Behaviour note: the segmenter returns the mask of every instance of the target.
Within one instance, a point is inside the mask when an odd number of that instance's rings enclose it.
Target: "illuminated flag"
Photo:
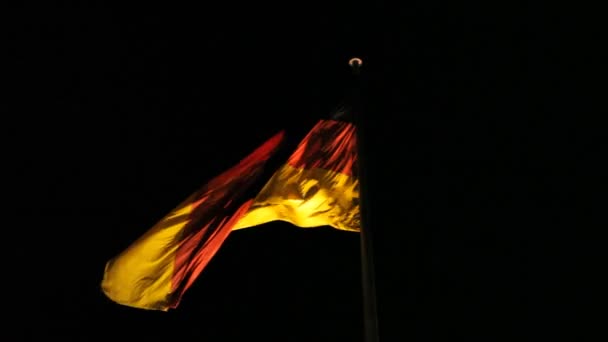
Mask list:
[[[127,249],[106,264],[102,285],[102,289],[109,298],[120,304],[138,308],[164,311],[177,307],[182,296],[220,247],[231,231],[255,226],[277,220],[289,222],[300,227],[315,227],[328,225],[345,231],[359,231],[359,198],[358,181],[354,174],[356,159],[356,144],[355,129],[352,124],[333,120],[322,120],[310,131],[284,165],[277,170],[254,199],[242,198],[245,190],[254,183],[265,163],[276,150],[283,137],[282,133],[275,136],[234,167],[211,181],[185,201]]]

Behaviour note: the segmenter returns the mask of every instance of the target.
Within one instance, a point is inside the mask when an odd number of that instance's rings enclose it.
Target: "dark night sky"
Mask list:
[[[99,287],[104,264],[208,179],[227,169],[279,129],[287,129],[290,144],[297,143],[318,119],[325,118],[345,95],[349,80],[348,58],[362,56],[368,136],[369,179],[377,278],[380,331],[382,341],[531,341],[569,333],[577,314],[565,308],[571,302],[589,300],[589,295],[567,285],[578,259],[573,254],[591,256],[597,251],[580,248],[569,229],[573,211],[570,182],[574,132],[559,114],[566,94],[559,77],[563,71],[555,45],[564,29],[562,23],[541,9],[515,4],[505,8],[452,6],[424,2],[400,8],[343,6],[335,8],[304,3],[292,8],[259,5],[187,6],[148,3],[133,7],[67,6],[24,11],[28,18],[19,28],[18,68],[26,70],[20,84],[28,93],[21,109],[38,114],[21,116],[29,138],[17,171],[37,198],[37,210],[25,209],[25,216],[38,222],[30,248],[17,247],[17,257],[30,267],[21,267],[20,306],[13,314],[34,328],[22,328],[20,334],[32,340],[54,337],[83,341],[101,337],[137,336],[138,340],[193,339],[207,341],[279,340],[284,341],[362,341],[362,312],[358,235],[325,228],[303,230],[279,222],[233,234],[177,308],[169,313],[149,312],[119,306],[104,298]]]

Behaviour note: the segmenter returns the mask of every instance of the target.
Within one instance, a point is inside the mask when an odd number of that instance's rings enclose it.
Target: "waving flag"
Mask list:
[[[231,231],[256,226],[276,220],[289,222],[298,227],[311,227],[328,226],[347,231],[359,231],[360,222],[358,181],[354,172],[356,160],[356,148],[355,127],[349,123],[333,120],[321,120],[300,143],[293,154],[270,178],[255,198],[243,198],[246,189],[256,182],[267,160],[273,155],[283,138],[283,132],[276,135],[231,169],[212,180],[187,199],[124,251],[106,264],[102,285],[103,292],[112,300],[123,305],[145,309],[165,311],[178,305],[184,292],[189,288],[223,243]]]

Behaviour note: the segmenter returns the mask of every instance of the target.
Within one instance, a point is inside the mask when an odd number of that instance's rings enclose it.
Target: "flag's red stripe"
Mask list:
[[[322,120],[312,129],[299,145],[296,150],[288,160],[287,164],[293,167],[308,169],[319,168],[352,176],[356,161],[356,141],[355,126],[349,123],[332,120]]]
[[[253,202],[253,200],[249,200],[242,205],[235,213],[232,217],[224,219],[216,225],[215,222],[211,222],[206,226],[201,229],[184,243],[181,247],[176,257],[176,264],[181,264],[182,266],[173,278],[181,282],[180,286],[174,294],[171,304],[171,308],[176,308],[185,292],[193,283],[217,252],[228,236],[236,223],[247,211]],[[203,241],[203,246],[198,245]]]
[[[176,251],[174,267],[174,273],[172,277],[172,292],[171,307],[176,307],[179,303],[181,297],[215,254],[225,240],[232,229],[232,227],[247,210],[252,201],[247,201],[238,208],[231,204],[235,201],[245,201],[234,194],[240,192],[251,183],[260,172],[265,162],[275,151],[283,138],[284,133],[280,132],[261,146],[235,166],[212,180],[198,192],[198,199],[193,202],[189,222],[183,231],[182,242]]]

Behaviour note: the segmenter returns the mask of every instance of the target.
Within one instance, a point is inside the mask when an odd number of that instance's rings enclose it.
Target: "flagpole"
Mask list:
[[[376,296],[372,242],[370,225],[369,194],[365,166],[366,160],[365,145],[365,130],[361,103],[360,76],[360,69],[362,64],[362,60],[358,58],[353,58],[348,62],[352,69],[354,78],[350,96],[351,96],[350,102],[356,129],[358,159],[357,163],[360,195],[359,199],[360,203],[360,243],[362,274],[363,309],[364,321],[364,342],[379,342]]]

